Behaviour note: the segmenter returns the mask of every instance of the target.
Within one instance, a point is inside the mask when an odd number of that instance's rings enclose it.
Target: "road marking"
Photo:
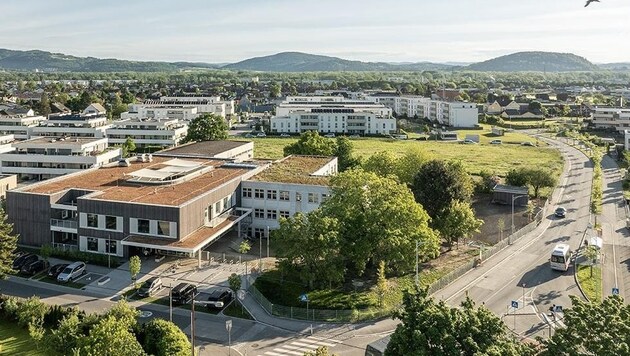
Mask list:
[[[312,339],[316,340],[321,343],[323,341],[333,342],[337,344],[340,344],[344,342],[342,341],[328,338],[324,338],[315,336],[310,336],[306,338],[308,339]]]
[[[304,348],[310,348],[315,349],[319,346],[316,344],[310,344],[299,342],[294,342],[290,343],[293,345],[297,345]]]
[[[264,355],[275,356],[282,356],[284,355],[279,353],[268,351],[264,353]]]
[[[272,350],[275,351],[280,352],[284,354],[289,354],[299,356],[303,356],[304,353],[302,353],[294,351],[284,349],[280,348],[276,348]]]

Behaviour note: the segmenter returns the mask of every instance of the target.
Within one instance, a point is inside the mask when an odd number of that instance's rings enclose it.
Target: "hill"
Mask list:
[[[428,70],[446,70],[452,68],[451,66],[440,64],[425,62],[417,63],[395,64],[379,62],[366,62],[347,60],[335,57],[316,55],[298,52],[283,52],[276,54],[267,56],[251,58],[243,61],[227,65],[221,68],[227,69],[278,72],[307,72],[330,71],[405,71]]]
[[[39,70],[53,72],[120,72],[129,71],[142,72],[175,71],[194,68],[216,68],[217,65],[202,63],[177,62],[173,63],[165,62],[152,62],[134,61],[114,59],[102,59],[91,57],[79,57],[68,55],[37,50],[24,51],[0,49],[0,69],[8,70],[27,71]]]
[[[485,71],[510,72],[526,71],[553,72],[584,71],[596,71],[601,69],[584,58],[570,53],[540,52],[519,52],[508,55],[502,56],[474,64],[462,68],[466,70]]]
[[[619,63],[611,63],[599,64],[598,66],[601,68],[609,70],[621,71],[625,71],[630,70],[630,62],[623,62]]]

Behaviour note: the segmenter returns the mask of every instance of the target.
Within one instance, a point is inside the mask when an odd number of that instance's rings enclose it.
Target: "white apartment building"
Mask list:
[[[235,114],[235,102],[232,100],[221,100],[220,97],[208,96],[187,95],[185,96],[164,96],[157,100],[145,100],[145,102],[140,104],[129,104],[129,111],[121,114],[122,119],[134,118],[137,119],[149,118],[156,119],[177,119],[185,121],[191,120],[202,114],[207,113],[218,115],[224,118]]]
[[[121,113],[121,119],[133,119],[137,120],[142,119],[153,119],[162,120],[175,119],[181,121],[189,121],[199,116],[199,113],[197,107],[191,106],[178,106],[172,105],[166,106],[138,104],[129,104],[129,111]]]
[[[114,122],[107,130],[106,134],[110,144],[115,145],[120,145],[124,143],[127,138],[131,138],[137,147],[168,147],[177,146],[182,139],[186,136],[188,130],[188,126],[177,119],[122,119]]]
[[[71,137],[94,138],[102,138],[106,137],[106,130],[111,126],[105,113],[91,113],[89,114],[59,114],[49,115],[48,121],[40,122],[39,126],[31,128],[31,137]]]
[[[625,130],[630,130],[630,109],[617,108],[611,107],[595,107],[591,115],[592,124],[597,128],[602,129],[612,129],[616,130],[620,133],[624,133]]]
[[[396,132],[396,121],[392,114],[392,109],[371,101],[346,99],[342,97],[329,97],[303,96],[301,97],[289,97],[276,107],[276,116],[271,118],[271,131],[278,133],[298,133],[308,131],[318,131],[324,133],[355,134],[390,134]]]
[[[289,156],[281,160],[275,162],[261,172],[247,180],[243,181],[241,185],[241,206],[252,211],[251,226],[246,228],[252,237],[266,237],[269,229],[277,229],[279,225],[279,218],[290,218],[297,213],[308,213],[318,208],[322,202],[330,197],[331,191],[328,184],[331,176],[337,173],[337,157],[299,156]]]
[[[11,144],[16,151],[0,154],[0,174],[16,174],[20,180],[42,180],[95,167],[100,167],[108,163],[115,162],[121,157],[121,149],[108,147],[107,138],[62,138],[58,139],[49,137],[39,137]]]
[[[46,122],[46,118],[42,116],[37,116],[15,115],[14,116],[0,115],[0,135],[13,135],[16,140],[24,140],[30,138],[32,128],[36,127],[42,123]]]

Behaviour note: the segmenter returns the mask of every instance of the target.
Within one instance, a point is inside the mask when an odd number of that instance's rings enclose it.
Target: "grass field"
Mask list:
[[[501,137],[493,136],[488,127],[484,125],[484,130],[457,130],[460,140],[468,134],[480,135],[480,144],[474,145],[462,145],[455,142],[437,141],[397,140],[382,138],[362,138],[352,140],[355,156],[368,157],[380,151],[388,151],[401,155],[411,149],[419,148],[432,157],[453,160],[461,160],[471,174],[478,174],[482,169],[504,176],[510,169],[521,166],[532,166],[548,168],[559,174],[563,165],[561,155],[557,150],[546,147],[540,142],[541,146],[537,147],[520,146],[522,142],[528,141],[535,142],[536,140],[522,133],[516,132],[509,132]],[[255,158],[277,159],[283,157],[283,147],[294,142],[296,138],[267,137],[251,139],[255,142]],[[498,138],[503,141],[503,145],[492,145],[488,142]]]
[[[230,316],[243,319],[252,320],[253,320],[253,317],[249,314],[247,310],[243,308],[242,307],[239,301],[236,300],[231,303],[223,310],[223,314],[227,316]]]
[[[591,267],[584,265],[578,265],[578,270],[577,277],[581,287],[584,292],[590,301],[595,302],[600,302],[602,299],[602,271],[600,266],[593,266],[592,273],[591,277]]]
[[[23,356],[41,356],[46,355],[39,351],[27,331],[16,327],[16,325],[5,321],[0,321],[0,355]]]

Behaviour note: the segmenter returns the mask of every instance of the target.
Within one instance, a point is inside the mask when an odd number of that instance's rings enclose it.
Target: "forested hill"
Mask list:
[[[91,57],[79,57],[68,55],[37,50],[23,51],[0,49],[0,69],[8,70],[27,71],[33,71],[37,70],[49,72],[123,72],[127,71],[142,72],[175,71],[190,68],[216,68],[217,65],[202,63],[174,62],[175,63],[161,62],[152,62],[134,61],[114,59],[102,59]]]
[[[508,72],[532,71],[545,72],[593,71],[601,70],[600,68],[586,59],[582,57],[569,53],[541,52],[519,52],[508,55],[502,56],[485,61],[473,64],[463,68],[465,70],[485,71]]]

